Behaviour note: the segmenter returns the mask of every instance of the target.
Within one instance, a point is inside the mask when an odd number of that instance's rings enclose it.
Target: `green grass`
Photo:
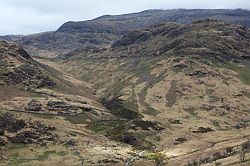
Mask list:
[[[61,156],[65,156],[69,153],[65,151],[60,151],[62,152],[58,152],[57,155]]]
[[[196,108],[192,107],[188,107],[190,108],[184,108],[184,111],[188,112],[190,115],[194,116],[194,117],[198,115],[197,111],[196,113]]]
[[[89,129],[97,133],[105,134],[106,133],[109,131],[110,131],[115,128],[119,128],[127,121],[117,120],[103,121],[99,121],[95,120],[91,127],[90,125],[88,128]],[[123,127],[122,128],[123,130]]]
[[[112,128],[112,125],[108,124],[99,124],[95,125],[90,129],[95,132],[100,133],[104,132]]]
[[[157,62],[161,60],[162,60],[163,57],[158,57],[152,60],[148,59],[143,59],[138,66],[140,66],[134,70],[136,70],[135,72],[137,76],[138,77],[140,78],[137,83],[138,84],[142,83],[143,82],[148,82],[138,95],[139,96],[139,100],[140,104],[147,108],[148,109],[144,111],[150,110],[150,106],[146,101],[145,103],[145,98],[147,94],[147,90],[153,87],[154,87],[154,85],[162,81],[166,78],[165,75],[166,72],[164,71],[160,73],[157,77],[151,74],[151,70],[152,71],[154,67],[153,65]]]
[[[72,123],[73,124],[87,124],[88,116],[84,114],[74,115],[76,116],[66,115],[56,115],[42,114],[32,113],[28,113],[31,114],[36,117],[46,119],[52,119],[56,117],[64,117],[64,119]]]
[[[17,166],[23,164],[21,163],[26,163],[31,161],[31,159],[23,158],[21,157],[19,153],[15,153],[11,155],[11,158],[8,163],[8,166]]]
[[[237,64],[233,62],[226,62],[225,65],[226,68],[237,72],[239,74],[238,76],[241,81],[248,85],[250,85],[250,67],[248,66],[240,66]]]
[[[90,129],[95,132],[100,133],[104,133],[109,130],[113,128],[118,125],[116,122],[95,122],[94,124]]]
[[[32,114],[34,116],[40,118],[47,119],[51,119],[55,118],[55,115],[43,114],[34,114],[36,113]]]
[[[29,146],[26,144],[21,144],[17,143],[19,144],[10,144],[8,147],[9,150],[13,150],[18,149],[26,148]]]
[[[43,161],[48,160],[49,156],[55,154],[56,154],[56,150],[51,150],[53,151],[46,151],[41,155],[37,156],[37,158],[35,160]]]
[[[207,89],[206,88],[205,93],[209,96],[213,94],[215,90],[211,89]]]
[[[238,78],[244,83],[248,85],[250,85],[250,65],[248,64],[247,64],[244,66],[239,66],[239,64],[234,62],[226,61],[225,60],[222,64],[222,62],[218,62],[218,61],[219,60],[211,59],[208,65],[212,67],[219,68],[226,68],[226,69],[234,71],[238,73]]]
[[[211,122],[216,129],[220,129],[221,128],[220,123],[219,121],[215,120],[211,120]]]
[[[220,101],[220,97],[213,95],[214,96],[210,96],[210,102],[213,103]]]
[[[206,111],[208,112],[214,109],[214,106],[210,105],[203,104],[201,108]]]
[[[137,104],[138,101],[137,100],[135,88],[135,86],[133,83],[132,87],[132,91],[131,98],[130,96],[127,103],[125,103],[125,107],[126,106],[130,109],[134,110],[138,110],[138,102]]]
[[[11,166],[16,166],[20,165],[24,163],[30,163],[32,161],[44,161],[48,160],[51,155],[55,155],[62,156],[62,157],[68,154],[66,151],[56,152],[56,150],[52,150],[50,151],[45,151],[44,153],[33,158],[27,158],[27,156],[22,156],[18,153],[15,153],[11,155],[11,159],[9,161],[8,165]]]
[[[143,111],[144,114],[155,116],[160,113],[160,112],[155,109],[151,107],[147,107],[146,110]]]
[[[82,80],[87,82],[91,80],[92,78],[91,74],[89,73],[85,73],[87,74],[83,74],[80,78]]]
[[[122,105],[126,108],[133,111],[138,112],[138,107],[137,102],[126,101],[122,101]]]
[[[169,90],[166,95],[166,98],[168,102],[166,104],[167,107],[171,107],[176,103],[178,95],[177,96],[176,89],[177,81],[173,80],[172,82],[171,80],[171,86]]]
[[[111,95],[115,97],[120,96],[122,95],[121,91],[126,87],[130,85],[130,84],[129,80],[127,80],[123,79],[119,81],[114,83],[114,84],[109,85],[107,88],[104,89],[106,89],[104,93],[105,93],[105,97],[107,94],[107,96]]]
[[[87,119],[88,121],[88,116],[87,116],[84,114],[78,114],[80,115],[70,116],[65,116],[65,120],[66,120],[72,123],[73,124],[87,124],[88,123]]]
[[[244,65],[245,66],[239,66],[239,63],[232,62],[230,61],[226,61],[222,62],[217,60],[219,59],[211,58],[207,60],[200,60],[200,62],[204,63],[209,66],[215,68],[226,68],[226,69],[234,71],[238,73],[238,78],[244,83],[248,85],[250,85],[250,67],[249,63]],[[228,83],[224,81],[223,83],[227,85],[228,85]]]

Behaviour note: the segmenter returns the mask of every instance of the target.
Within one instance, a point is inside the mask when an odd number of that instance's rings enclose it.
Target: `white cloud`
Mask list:
[[[165,9],[188,8],[243,8],[250,9],[250,1],[248,0],[176,0],[0,0],[0,20],[1,24],[0,29],[0,35],[11,34],[25,34],[45,31],[54,30],[58,28],[62,24],[67,21],[72,20],[83,20],[90,19],[106,14],[120,14],[125,13],[136,12],[148,9]]]

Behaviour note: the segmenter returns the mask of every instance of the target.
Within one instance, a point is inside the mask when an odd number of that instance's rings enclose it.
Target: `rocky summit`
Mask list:
[[[234,165],[238,166],[249,165],[250,111],[250,45],[249,10],[187,10],[152,10],[136,13],[117,16],[106,15],[93,20],[77,22],[67,22],[54,32],[23,36],[15,36],[1,37],[12,41],[0,41],[0,165],[58,165],[119,166],[130,165],[139,166],[143,165],[152,166],[168,165],[173,166],[220,165]],[[13,43],[14,39],[19,44]]]

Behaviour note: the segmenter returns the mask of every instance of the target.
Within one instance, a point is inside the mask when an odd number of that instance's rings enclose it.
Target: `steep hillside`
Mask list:
[[[195,164],[195,161],[205,163],[214,161],[223,158],[222,163],[234,163],[235,156],[238,152],[237,147],[250,136],[249,119],[250,95],[250,65],[249,56],[250,34],[249,28],[220,21],[210,19],[202,21],[197,21],[189,25],[173,23],[163,23],[146,29],[133,31],[124,36],[113,44],[111,48],[99,49],[86,49],[63,56],[63,60],[57,59],[62,70],[88,82],[95,89],[97,94],[103,98],[103,103],[114,115],[129,119],[129,123],[119,122],[116,127],[101,129],[102,133],[113,140],[125,142],[139,149],[152,149],[160,151],[169,158],[168,165],[178,165]],[[138,165],[146,161],[148,156],[144,154],[134,163]],[[233,153],[228,153],[227,148],[232,148]],[[146,122],[136,122],[138,118]],[[150,133],[149,124],[154,130]]]
[[[55,165],[61,164],[66,165],[80,165],[84,159],[86,164],[92,162],[93,166],[97,162],[106,159],[106,163],[115,162],[123,162],[120,160],[107,160],[109,158],[106,154],[105,147],[110,150],[109,154],[114,158],[121,158],[125,160],[130,155],[125,153],[131,150],[131,146],[126,146],[121,150],[120,145],[97,134],[94,131],[99,129],[92,127],[93,123],[97,123],[99,118],[104,119],[115,118],[100,102],[100,100],[92,94],[92,91],[88,88],[86,83],[78,80],[71,76],[67,75],[40,63],[32,59],[26,51],[20,46],[14,43],[3,42],[0,42],[0,134],[0,165],[25,165],[29,164],[34,165],[46,165],[50,164]],[[96,158],[94,161],[89,158],[95,154]],[[93,146],[97,149],[88,148]]]
[[[1,86],[16,85],[21,89],[26,90],[31,90],[35,88],[51,88],[55,87],[55,83],[49,79],[49,77],[42,73],[39,69],[33,62],[33,61],[26,51],[25,51],[19,46],[13,43],[9,43],[2,41],[4,42],[0,42],[0,49],[1,53],[0,62],[1,63],[0,70],[0,76]]]
[[[38,56],[38,55],[42,56],[49,57],[57,55],[76,49],[80,47],[91,46],[108,46],[118,39],[123,35],[132,30],[148,27],[152,25],[157,24],[168,21],[168,22],[172,22],[188,24],[194,21],[208,18],[215,19],[223,20],[234,23],[240,24],[246,26],[250,26],[250,12],[247,10],[188,10],[181,9],[177,10],[149,10],[138,13],[127,14],[123,15],[112,16],[110,15],[102,16],[93,20],[76,22],[71,21],[64,24],[56,31],[24,36],[6,36],[0,37],[6,40],[14,41],[24,45],[30,54]]]
[[[60,165],[123,165],[140,152],[143,148],[152,150],[153,142],[144,138],[137,138],[125,130],[122,134],[123,127],[138,134],[138,128],[141,128],[148,136],[161,131],[166,128],[159,123],[154,121],[144,120],[142,114],[135,112],[123,106],[119,100],[108,101],[102,100],[94,94],[89,85],[85,82],[77,79],[72,75],[60,70],[61,65],[57,66],[53,61],[47,63],[47,65],[41,64],[47,59],[39,59],[33,60],[25,50],[20,46],[14,43],[0,42],[0,60],[1,64],[0,77],[1,84],[0,87],[0,165]],[[152,164],[152,161],[147,159],[142,162]]]
[[[250,32],[247,27],[216,20],[210,19],[186,24],[166,22],[130,32],[126,34],[108,46],[85,46],[56,58],[39,58],[33,59],[20,45],[0,41],[0,164],[5,165],[110,165],[144,165],[153,166],[157,164],[168,165],[187,165],[208,164],[212,165],[225,164],[238,164],[238,154],[244,150],[249,150],[249,144],[246,140],[250,137],[250,62],[249,58]],[[60,28],[57,33],[64,33],[69,30],[71,34],[88,33],[113,33],[110,29],[110,24],[106,23],[102,28],[96,28],[100,24],[86,23],[88,28],[79,31],[78,25],[68,23],[73,29],[68,29],[66,24]],[[148,11],[137,14],[153,13],[160,13],[164,11]],[[106,20],[110,19],[110,15],[96,19]],[[121,29],[114,33],[120,35],[125,32]],[[246,159],[249,160],[250,156],[246,151]],[[133,15],[124,15],[129,17]]]
[[[249,29],[243,26],[230,24],[222,21],[208,19],[203,21],[198,21],[188,25],[173,23],[165,23],[156,25],[149,28],[130,32],[122,37],[121,39],[113,43],[111,49],[103,48],[87,48],[77,51],[71,52],[65,55],[59,56],[60,57],[82,56],[82,58],[99,56],[103,58],[108,57],[131,57],[129,56],[137,57],[156,56],[164,54],[177,56],[185,56],[189,55],[196,56],[201,56],[205,58],[209,58],[234,59],[232,58],[241,59],[249,59],[249,54],[250,52]]]

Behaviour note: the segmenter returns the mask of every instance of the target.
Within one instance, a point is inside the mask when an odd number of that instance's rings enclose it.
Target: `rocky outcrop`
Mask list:
[[[208,73],[206,72],[201,71],[197,70],[189,74],[189,76],[193,76],[199,78],[206,77]]]
[[[37,66],[35,61],[33,61],[27,52],[20,46],[16,44],[2,41],[1,43],[0,41],[0,54],[1,52],[0,61],[0,81],[1,81],[3,85],[17,85],[20,89],[25,90],[32,90],[38,88],[54,88],[57,84],[51,80],[48,75],[47,75]]]
[[[21,56],[23,58],[29,60],[27,59],[31,59],[31,58],[27,52],[19,45],[15,43],[3,41],[0,41],[0,54],[5,54],[7,51],[9,55],[15,57]],[[0,61],[2,58],[4,57],[0,57]]]
[[[139,30],[135,30],[137,31],[133,31],[129,33],[124,36],[123,36],[122,40],[119,40],[112,44],[113,49],[114,48],[116,47],[127,46],[133,44],[138,43],[142,41],[146,41],[150,36],[151,35],[147,33]]]
[[[44,114],[63,115],[72,115],[72,116],[86,112],[92,111],[92,108],[88,107],[81,103],[76,105],[62,100],[52,100],[46,101],[32,100],[28,102],[28,103],[25,107],[25,112],[31,112]]]
[[[80,108],[76,106],[71,105],[63,101],[49,101],[47,104],[47,105],[46,109],[50,111],[62,113],[60,114],[76,114],[78,113]]]
[[[12,114],[8,113],[6,113],[0,116],[0,129],[1,131],[5,131],[6,130],[7,132],[14,133],[19,131],[28,125],[26,123],[24,120],[19,120],[14,118]]]
[[[52,142],[56,141],[57,137],[58,136],[52,133],[52,131],[56,129],[53,127],[48,126],[40,122],[36,121],[35,122],[28,120],[19,119],[15,118],[13,114],[7,113],[3,113],[5,114],[0,115],[0,130],[3,131],[1,136],[0,137],[0,145],[5,145],[8,143],[12,143],[33,144],[40,144],[47,141]]]
[[[196,133],[204,133],[213,132],[214,130],[212,128],[208,127],[199,127],[191,132]]]
[[[25,111],[35,112],[39,112],[43,111],[43,106],[40,102],[35,100],[31,100],[27,105],[25,108]]]
[[[52,81],[50,80],[48,76],[44,75],[37,67],[28,65],[23,65],[19,67],[12,70],[14,71],[8,71],[1,74],[3,75],[0,75],[0,79],[4,80],[4,82],[8,85],[17,85],[23,90],[30,90],[38,88],[52,88],[56,86],[56,84]]]

